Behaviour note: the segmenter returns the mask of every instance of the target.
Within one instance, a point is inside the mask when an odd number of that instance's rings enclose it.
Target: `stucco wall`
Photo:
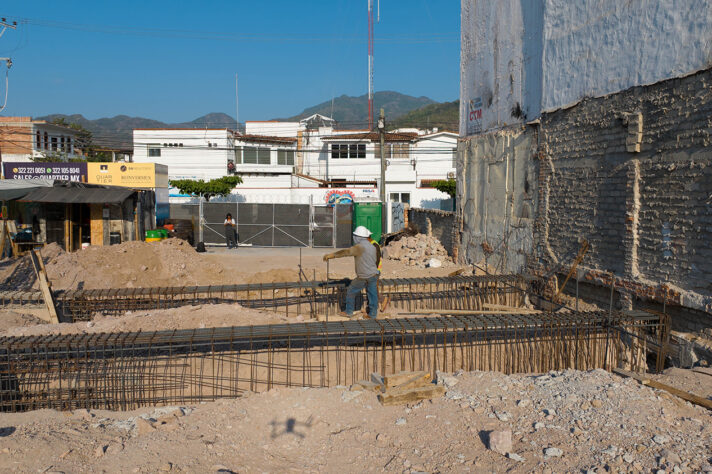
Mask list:
[[[597,97],[621,91],[633,86],[650,84],[708,68],[712,65],[712,3],[708,0],[576,0],[462,0],[461,15],[461,85],[460,136],[467,136],[539,118],[542,111],[551,111],[572,104],[586,97]]]
[[[478,136],[462,143],[460,150],[461,158],[458,169],[457,203],[462,229],[458,258],[470,263],[485,263],[505,272],[521,272],[525,270],[528,255],[532,254],[534,212],[536,204],[535,184],[536,180],[536,169],[532,156],[536,151],[536,133],[534,129],[520,129],[503,131]]]

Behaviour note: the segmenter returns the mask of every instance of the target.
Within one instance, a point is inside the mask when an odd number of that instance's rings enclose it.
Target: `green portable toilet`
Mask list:
[[[353,224],[352,231],[356,229],[359,226],[363,226],[372,232],[372,238],[378,242],[380,242],[382,231],[382,206],[381,202],[353,202]]]

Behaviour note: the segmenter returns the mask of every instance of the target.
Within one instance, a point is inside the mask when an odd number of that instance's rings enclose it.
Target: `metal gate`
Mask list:
[[[351,244],[352,205],[317,206],[308,204],[245,203],[202,202],[194,204],[171,204],[171,218],[192,219],[196,224],[195,241],[211,245],[226,245],[224,222],[227,213],[231,214],[236,223],[239,243],[267,247],[345,247]]]

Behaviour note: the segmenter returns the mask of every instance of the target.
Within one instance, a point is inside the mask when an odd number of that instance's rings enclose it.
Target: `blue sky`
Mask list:
[[[8,30],[0,39],[0,56],[11,56],[14,62],[10,75],[8,106],[2,114],[38,116],[51,113],[80,113],[91,119],[123,114],[173,122],[188,121],[210,112],[223,112],[235,116],[235,73],[239,74],[240,121],[266,119],[297,114],[304,108],[343,94],[361,95],[367,92],[366,19],[366,0],[298,1],[294,0],[210,1],[55,1],[2,0],[0,15],[19,22],[17,31]],[[375,89],[429,97],[437,101],[456,100],[459,92],[459,51],[460,1],[456,0],[382,0],[380,23],[376,25],[375,64]]]

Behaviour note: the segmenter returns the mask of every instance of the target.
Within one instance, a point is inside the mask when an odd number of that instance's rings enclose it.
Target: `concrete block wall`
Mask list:
[[[453,255],[455,226],[455,212],[416,208],[410,208],[408,211],[408,226],[420,233],[426,234],[428,227],[428,220],[430,221],[432,230],[432,235],[440,241],[451,257]]]
[[[600,280],[608,272],[613,272],[621,291],[630,291],[633,296],[643,293],[650,295],[650,288],[661,288],[669,303],[712,313],[712,136],[712,69],[685,77],[667,80],[653,85],[636,87],[605,97],[584,100],[575,106],[541,115],[538,192],[539,198],[535,227],[535,253],[531,260],[532,266],[549,267],[560,262],[570,263],[583,239],[590,241],[590,249],[581,265],[590,271],[588,281]],[[642,120],[642,137],[639,149],[629,147],[631,126],[638,136]]]

